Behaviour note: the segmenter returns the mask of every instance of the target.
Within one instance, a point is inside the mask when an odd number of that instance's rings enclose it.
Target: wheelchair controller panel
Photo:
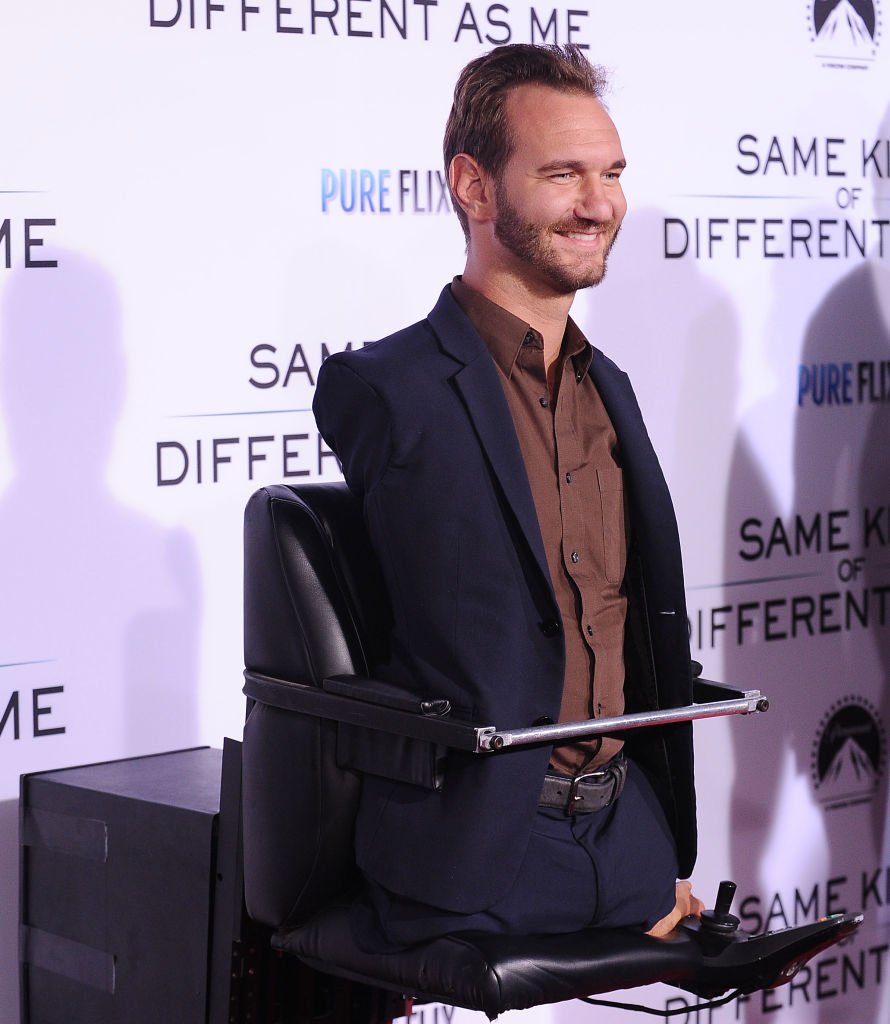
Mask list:
[[[755,935],[741,930],[739,918],[730,912],[737,885],[731,881],[721,881],[714,908],[703,911],[700,918],[688,917],[679,925],[678,933],[696,943],[701,953],[702,972],[694,984],[680,983],[679,987],[709,998],[735,986],[742,993],[761,988],[775,988],[790,981],[805,963],[824,949],[853,935],[863,921],[862,913],[832,915],[813,922]],[[744,962],[749,971],[742,986],[738,984],[738,969]]]

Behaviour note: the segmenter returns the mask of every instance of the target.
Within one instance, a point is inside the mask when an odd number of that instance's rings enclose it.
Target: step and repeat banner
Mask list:
[[[1,7],[0,183],[0,1021],[16,1020],[16,800],[20,773],[210,743],[241,734],[241,510],[251,491],[267,483],[338,477],[337,463],[317,432],[310,409],[318,369],[328,354],[366,343],[422,317],[463,262],[463,238],[451,208],[440,158],[442,131],[458,69],[492,44],[523,41],[576,42],[613,72],[608,104],[625,142],[629,214],[602,287],[577,297],[573,313],[592,341],[629,370],[675,497],[686,556],[691,645],[707,676],[765,690],[773,703],[769,714],[696,726],[702,841],[696,889],[710,903],[723,876],[738,881],[737,912],[747,928],[772,929],[859,907],[868,913],[861,935],[800,972],[787,987],[709,1012],[668,986],[630,994],[691,1024],[757,1021],[877,1024],[890,1018],[890,829],[886,815],[890,637],[890,42],[885,36],[889,0],[753,0],[749,3],[570,0],[49,0]],[[528,1022],[623,1021],[622,1013],[570,1004],[526,1012]],[[432,1005],[415,1010],[414,1024],[481,1021],[466,1011]]]

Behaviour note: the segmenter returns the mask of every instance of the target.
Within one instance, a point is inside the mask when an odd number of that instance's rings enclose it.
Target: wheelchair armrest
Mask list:
[[[322,686],[323,690],[364,702],[426,716],[442,717],[451,713],[451,704],[447,699],[429,700],[421,700],[416,694],[390,683],[359,676],[341,675],[324,679]]]
[[[727,684],[698,677],[693,679],[693,699],[695,704],[706,704],[743,698],[747,699],[751,695],[756,695],[760,704],[755,710],[760,711],[768,711],[768,700],[759,691],[751,690],[743,690]]]
[[[323,688],[268,676],[246,670],[243,691],[247,697],[260,703],[285,710],[431,743],[467,752],[478,752],[481,748],[481,736],[494,730],[493,726],[479,726],[455,718],[443,709],[446,702],[437,701],[425,702],[390,684],[357,676],[340,676],[325,680]]]
[[[251,699],[279,708],[477,754],[495,752],[511,746],[520,746],[617,733],[629,730],[723,716],[766,712],[770,703],[759,690],[742,690],[708,680],[695,679],[694,692],[699,701],[690,705],[574,722],[501,730],[489,725],[478,725],[452,717],[446,700],[424,701],[392,684],[356,676],[337,676],[325,680],[322,688],[275,678],[246,670],[244,692]]]

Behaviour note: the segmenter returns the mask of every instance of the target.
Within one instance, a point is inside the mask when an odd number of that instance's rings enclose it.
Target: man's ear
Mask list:
[[[474,158],[467,154],[461,152],[452,159],[449,169],[449,182],[453,196],[465,212],[470,221],[482,222],[491,220],[495,213],[494,186],[493,180],[478,164]]]

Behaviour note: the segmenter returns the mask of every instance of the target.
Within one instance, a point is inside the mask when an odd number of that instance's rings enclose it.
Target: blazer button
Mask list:
[[[560,625],[556,620],[550,619],[546,619],[539,623],[540,628],[544,636],[548,638],[552,638],[558,635],[560,631]]]
[[[548,726],[554,724],[553,718],[547,715],[545,715],[536,719],[532,724],[535,727],[544,726]]]

